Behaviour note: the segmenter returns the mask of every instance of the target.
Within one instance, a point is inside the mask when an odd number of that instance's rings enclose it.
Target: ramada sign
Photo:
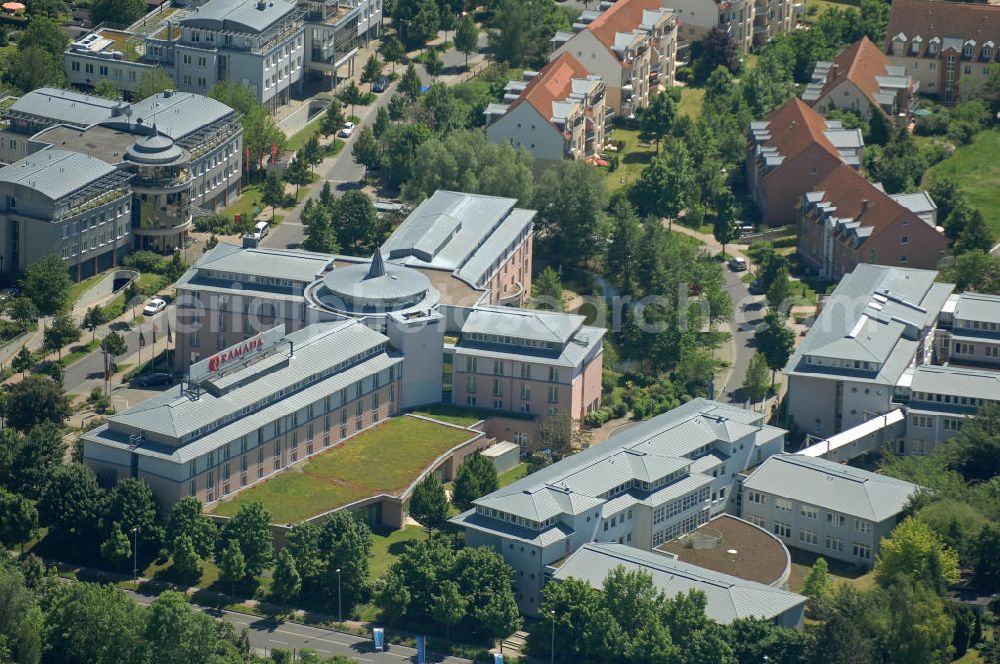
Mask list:
[[[242,361],[271,349],[280,344],[285,335],[285,326],[282,324],[261,332],[254,336],[222,350],[202,360],[191,365],[189,369],[189,382],[196,383],[210,375],[235,366]]]
[[[264,344],[263,335],[259,334],[246,341],[224,350],[212,356],[208,360],[208,367],[210,372],[216,372],[224,368],[245,356],[249,356],[262,349]]]

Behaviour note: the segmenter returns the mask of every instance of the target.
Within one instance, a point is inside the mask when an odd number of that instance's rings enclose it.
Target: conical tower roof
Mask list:
[[[375,250],[366,279],[371,279],[385,276],[386,272],[383,260],[380,245]]]

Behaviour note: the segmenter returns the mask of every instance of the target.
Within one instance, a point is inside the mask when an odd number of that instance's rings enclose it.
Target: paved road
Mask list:
[[[374,650],[371,639],[346,633],[228,611],[192,604],[195,608],[227,622],[233,623],[239,630],[245,625],[249,630],[250,643],[258,650],[269,652],[275,649],[290,650],[313,649],[325,658],[335,655],[345,655],[362,662],[386,663],[417,662],[416,649],[394,644],[388,652],[382,653]],[[456,657],[436,655],[429,653],[426,661],[444,664],[469,664],[472,660]],[[125,591],[131,598],[147,607],[155,598],[130,591]]]
[[[741,390],[748,368],[750,360],[756,351],[756,347],[754,329],[764,316],[763,297],[750,295],[747,285],[741,280],[746,272],[734,272],[724,266],[726,287],[734,304],[733,318],[730,324],[732,339],[731,344],[734,349],[731,359],[731,372],[720,396],[723,400],[742,405],[746,400]]]

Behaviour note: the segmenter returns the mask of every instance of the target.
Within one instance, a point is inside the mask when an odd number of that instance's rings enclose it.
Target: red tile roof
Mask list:
[[[643,12],[663,9],[665,5],[659,0],[618,0],[587,26],[587,30],[593,33],[596,38],[610,50],[614,46],[616,33],[627,33],[635,30],[642,24]]]
[[[799,98],[794,97],[777,109],[768,117],[770,138],[765,144],[776,148],[783,157],[786,163],[811,145],[818,144],[836,158],[841,159],[840,154],[823,132],[828,128],[825,119]]]
[[[871,183],[863,176],[845,164],[841,164],[834,169],[819,183],[813,188],[824,193],[823,200],[836,206],[836,217],[851,218],[862,226],[873,228],[872,232],[865,241],[872,239],[904,218],[915,224],[925,224],[922,219]]]
[[[925,52],[931,39],[937,37],[943,40],[947,37],[976,40],[976,48],[972,57],[979,59],[984,41],[994,41],[993,58],[997,56],[997,48],[1000,44],[1000,6],[981,3],[952,2],[939,0],[892,0],[886,36],[886,51],[891,48],[894,37],[902,32],[908,41],[919,35],[922,40],[920,55]]]
[[[849,81],[865,94],[875,108],[880,108],[876,95],[880,88],[875,76],[883,76],[887,75],[886,67],[892,65],[892,60],[865,36],[860,40],[843,51],[834,61],[834,66],[823,89],[824,96],[845,81]]]
[[[556,101],[561,101],[567,98],[572,90],[572,79],[577,78],[586,78],[589,73],[570,53],[564,52],[557,58],[542,68],[536,76],[529,81],[516,100],[511,103],[508,110],[512,110],[522,102],[526,102],[536,109],[546,121],[550,121],[553,116],[552,104]]]

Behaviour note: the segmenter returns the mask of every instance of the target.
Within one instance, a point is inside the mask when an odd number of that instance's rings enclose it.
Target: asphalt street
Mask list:
[[[235,625],[239,631],[244,625],[248,628],[251,645],[259,651],[268,653],[276,649],[301,651],[309,648],[324,657],[344,655],[361,662],[386,663],[417,662],[416,649],[392,644],[388,652],[380,652],[374,649],[372,639],[351,634],[268,618],[265,618],[193,604],[196,609]],[[472,664],[470,659],[427,653],[426,661],[443,664]],[[133,600],[145,606],[151,604],[155,597],[126,591]]]
[[[747,272],[735,272],[724,266],[725,283],[734,305],[733,318],[731,322],[731,332],[735,349],[731,362],[732,371],[719,398],[728,402],[742,405],[745,401],[742,391],[742,386],[752,357],[756,351],[755,332],[756,325],[760,323],[764,314],[763,297],[751,295],[747,286],[741,279]]]

